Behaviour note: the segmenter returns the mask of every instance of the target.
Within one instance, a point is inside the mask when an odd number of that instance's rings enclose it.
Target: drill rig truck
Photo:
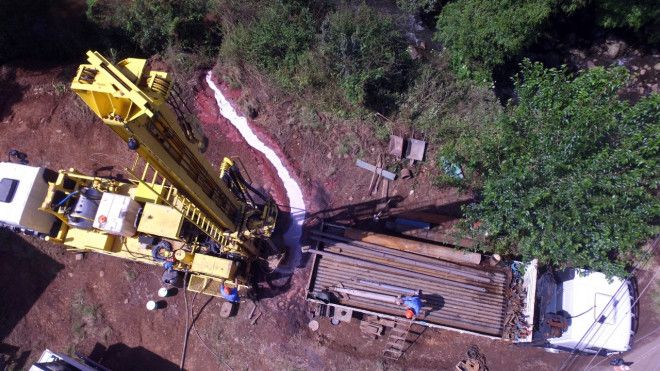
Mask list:
[[[0,162],[0,225],[63,245],[69,250],[77,252],[95,252],[164,267],[163,282],[181,284],[181,277],[188,277],[187,290],[218,296],[221,283],[243,290],[250,289],[252,263],[261,256],[275,227],[278,210],[272,199],[258,191],[248,183],[233,160],[226,158],[217,172],[203,156],[206,140],[196,133],[181,108],[186,103],[175,94],[171,77],[166,72],[150,71],[144,59],[127,58],[114,65],[97,52],[88,51],[88,64],[80,65],[70,87],[109,128],[122,138],[137,155],[126,179],[111,178],[85,175],[72,168],[55,172],[48,169],[9,162]]]

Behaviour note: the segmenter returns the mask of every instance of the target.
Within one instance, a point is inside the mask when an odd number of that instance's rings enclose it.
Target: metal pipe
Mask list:
[[[451,268],[461,269],[472,272],[476,275],[487,277],[494,279],[500,278],[503,282],[506,278],[506,274],[501,268],[483,267],[476,268],[470,265],[463,265],[456,263],[422,255],[414,254],[409,252],[396,250],[374,244],[361,241],[352,240],[352,239],[326,232],[311,230],[311,238],[317,241],[332,245],[332,244],[343,243],[361,248],[378,252],[386,251],[390,255],[405,257],[413,256],[416,260]]]
[[[455,297],[444,295],[436,295],[440,298],[435,298],[433,293],[429,295],[420,295],[425,303],[437,305],[438,309],[447,311],[451,308],[460,313],[471,312],[474,316],[487,318],[489,320],[493,318],[501,317],[505,311],[504,305],[476,305],[475,300],[459,300]],[[364,285],[354,281],[350,281],[342,280],[338,277],[324,276],[319,279],[319,286],[333,290],[337,286],[341,286],[345,288],[353,288],[363,290],[368,290],[371,288],[367,285]],[[393,296],[394,294],[388,295]]]
[[[374,256],[394,262],[403,262],[421,268],[431,269],[435,271],[442,271],[450,273],[477,281],[489,283],[493,282],[492,279],[475,275],[469,272],[465,272],[459,269],[441,266],[430,263],[422,262],[410,258],[393,255],[386,252],[381,252],[365,249],[357,246],[353,246],[343,243],[336,243],[333,245],[325,246],[325,250],[335,248],[351,251],[358,251],[363,253],[363,255],[369,255]]]
[[[403,294],[413,295],[417,294],[417,290],[406,288],[399,286],[392,285],[380,282],[373,281],[361,279],[356,280],[362,284],[368,286],[387,289],[394,291],[399,292]]]
[[[467,306],[463,304],[453,302],[449,300],[444,301],[430,298],[422,296],[423,308],[428,311],[429,315],[434,314],[451,316],[466,316],[471,319],[477,320],[481,322],[494,324],[502,326],[505,312],[503,308],[489,308],[495,310],[487,310],[482,307]],[[360,292],[366,292],[365,287],[360,285],[346,284],[343,290],[357,290]],[[328,283],[329,290],[334,291],[338,291],[335,285]],[[389,295],[374,293],[377,295],[383,295],[388,298],[393,298],[393,295]],[[375,299],[376,301],[389,302],[389,300],[384,300]],[[365,297],[359,293],[355,296]],[[368,300],[372,297],[366,297]]]
[[[503,331],[503,329],[499,326],[493,326],[476,323],[472,321],[462,319],[457,321],[456,319],[437,317],[439,316],[429,316],[423,319],[429,322],[433,322],[454,327],[456,328],[470,330],[492,335],[501,336]],[[348,305],[378,312],[383,312],[400,316],[403,312],[398,308],[384,307],[380,305],[375,305],[372,303],[362,301],[355,297],[354,299],[346,301]]]
[[[423,278],[420,279],[412,277],[403,277],[398,274],[393,274],[386,272],[375,272],[365,269],[358,269],[337,264],[333,262],[321,259],[319,267],[320,267],[319,274],[337,274],[342,278],[357,277],[369,279],[384,280],[391,282],[399,282],[404,280],[410,285],[419,289],[426,290],[422,292],[430,292],[434,291],[451,295],[460,294],[466,297],[479,302],[493,302],[493,304],[500,304],[504,302],[504,296],[490,293],[476,293],[472,291],[446,285],[443,283],[432,282]]]
[[[397,304],[397,300],[396,296],[380,294],[356,289],[348,288],[336,287],[332,287],[331,290],[348,295],[361,297],[362,298],[383,302]]]
[[[392,272],[400,274],[404,274],[415,277],[420,277],[424,279],[431,280],[439,283],[440,279],[423,275],[409,270],[384,266],[366,260],[343,256],[338,254],[313,249],[309,249],[308,252],[321,255],[328,258],[336,261],[360,266],[369,267],[379,270]],[[476,291],[483,292],[487,291],[485,288],[447,280],[443,280],[441,281],[449,286],[461,287]]]
[[[412,270],[416,272],[438,277],[440,275],[444,278],[456,281],[466,282],[473,281],[488,284],[496,284],[492,279],[474,275],[469,272],[465,272],[455,269],[442,267],[427,263],[415,261],[414,259],[394,256],[390,256],[386,253],[381,253],[375,252],[371,253],[367,253],[359,248],[343,244],[337,244],[332,246],[326,246],[324,250],[347,256],[352,256],[366,259],[375,260],[381,263],[396,264],[400,266],[407,265],[407,267],[401,267]],[[427,270],[425,272],[419,269]],[[464,279],[460,281],[459,277]]]

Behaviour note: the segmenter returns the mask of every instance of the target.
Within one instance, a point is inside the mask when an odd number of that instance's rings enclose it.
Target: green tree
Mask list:
[[[406,52],[406,45],[399,32],[390,18],[377,13],[364,4],[356,8],[345,7],[328,16],[322,26],[321,50],[334,77],[338,80],[346,98],[352,103],[365,105],[370,108],[386,110],[394,104],[397,94],[405,84],[410,60]]]
[[[622,274],[626,266],[642,255],[638,245],[658,231],[654,223],[660,214],[660,203],[655,195],[658,185],[660,145],[660,95],[652,94],[633,104],[618,98],[617,91],[626,84],[627,72],[623,69],[592,69],[574,77],[564,70],[550,69],[525,61],[521,76],[517,81],[518,105],[508,106],[508,112],[499,118],[478,152],[479,160],[473,163],[484,177],[480,202],[466,209],[471,222],[480,221],[480,230],[489,234],[496,250],[518,253],[526,259],[538,258],[542,261],[559,266],[587,267],[611,274]]]

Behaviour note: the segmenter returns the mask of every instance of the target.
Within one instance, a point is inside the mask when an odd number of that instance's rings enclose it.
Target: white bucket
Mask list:
[[[162,298],[164,298],[170,296],[172,294],[169,288],[165,287],[161,287],[158,291],[158,296]]]
[[[146,307],[147,309],[151,311],[162,308],[163,307],[161,302],[151,300],[147,302]]]

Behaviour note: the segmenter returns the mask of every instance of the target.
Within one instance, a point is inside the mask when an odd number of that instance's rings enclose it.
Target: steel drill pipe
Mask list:
[[[427,293],[435,292],[450,296],[459,295],[467,299],[474,300],[480,303],[502,306],[505,300],[503,295],[498,295],[486,293],[478,293],[460,288],[447,286],[442,283],[431,282],[422,278],[420,279],[383,272],[366,271],[357,267],[333,266],[333,262],[323,261],[318,275],[333,275],[340,279],[356,279],[360,278],[378,280],[384,280],[391,283],[396,282],[404,282],[408,285]]]
[[[414,270],[420,273],[425,273],[431,276],[442,273],[446,276],[441,278],[453,279],[456,275],[469,280],[489,284],[497,283],[493,279],[477,276],[469,272],[465,272],[458,269],[446,268],[408,258],[393,256],[386,253],[380,253],[376,252],[370,253],[358,248],[349,245],[341,244],[336,244],[331,246],[325,246],[324,251],[329,251],[345,255],[358,256],[364,259],[374,259],[378,262],[383,263],[383,262],[401,265],[406,265],[409,270]],[[422,272],[417,269],[431,270],[429,272]],[[342,254],[347,251],[350,254]]]
[[[308,252],[321,255],[330,259],[340,262],[366,267],[370,267],[374,269],[402,274],[409,276],[418,277],[428,280],[439,282],[441,281],[440,279],[421,274],[408,270],[384,266],[365,260],[348,257],[329,252],[312,249],[309,249]],[[461,287],[480,292],[487,292],[487,289],[483,287],[479,287],[475,286],[447,280],[442,280],[443,283],[447,284],[449,286]]]
[[[452,308],[460,312],[471,312],[478,316],[501,316],[505,310],[504,306],[500,305],[476,305],[474,300],[469,301],[459,300],[456,296],[438,295],[438,293],[433,292],[429,294],[421,296],[425,303],[432,304],[440,310],[447,310],[447,308]],[[359,284],[359,282],[343,280],[337,277],[327,276],[323,276],[319,278],[319,288],[330,290],[335,290],[336,287],[353,288],[366,291],[373,290],[373,288],[367,285]],[[398,295],[397,291],[383,291],[385,295],[392,296]]]
[[[405,257],[412,257],[416,260],[439,265],[450,268],[470,270],[476,275],[490,278],[494,276],[506,275],[501,268],[493,267],[475,267],[471,265],[462,265],[458,263],[427,256],[416,254],[409,252],[396,250],[370,243],[359,241],[329,233],[313,230],[310,234],[312,239],[328,245],[339,243],[343,243],[361,248],[378,252],[386,251],[390,255]]]
[[[377,251],[358,246],[356,246],[339,242],[332,244],[327,244],[323,249],[334,248],[338,248],[350,251],[360,252],[365,255],[370,255],[395,261],[405,262],[418,267],[444,271],[466,277],[474,277],[474,279],[483,282],[493,282],[492,278],[484,277],[479,276],[470,272],[466,272],[467,269],[463,269],[455,267],[448,267],[432,263],[420,261],[416,259],[408,257],[400,256],[383,251]]]
[[[443,318],[435,315],[422,318],[422,320],[443,325],[465,330],[473,331],[485,334],[497,336],[502,336],[503,330],[502,326],[484,324],[467,319],[465,320],[461,319],[457,320],[454,318]],[[366,301],[364,301],[357,299],[348,300],[344,305],[359,307],[376,312],[382,312],[394,315],[402,316],[403,312],[400,307],[391,307],[380,305],[382,304]]]
[[[448,299],[434,299],[427,296],[422,296],[424,307],[429,313],[442,312],[443,315],[454,316],[460,316],[469,315],[470,318],[478,319],[483,322],[489,323],[502,324],[504,315],[504,308],[500,307],[499,310],[490,311],[482,307],[471,307],[464,304],[454,302]],[[328,282],[328,290],[361,297],[387,302],[391,302],[391,298],[396,297],[396,294],[387,294],[375,293],[368,291],[369,287],[347,283],[339,287]],[[363,295],[371,295],[371,292],[377,296],[372,297]],[[355,294],[346,290],[356,290]]]
[[[422,269],[408,266],[404,264],[389,262],[374,258],[370,258],[359,255],[349,254],[351,255],[342,255],[343,256],[353,258],[362,259],[381,266],[381,267],[385,267],[405,270],[431,278],[445,280],[449,282],[454,282],[461,285],[467,285],[471,287],[480,287],[486,289],[486,292],[500,295],[503,291],[503,285],[499,284],[476,282],[466,278],[440,272],[435,272],[432,270]],[[331,250],[329,251],[326,252],[337,253]]]

